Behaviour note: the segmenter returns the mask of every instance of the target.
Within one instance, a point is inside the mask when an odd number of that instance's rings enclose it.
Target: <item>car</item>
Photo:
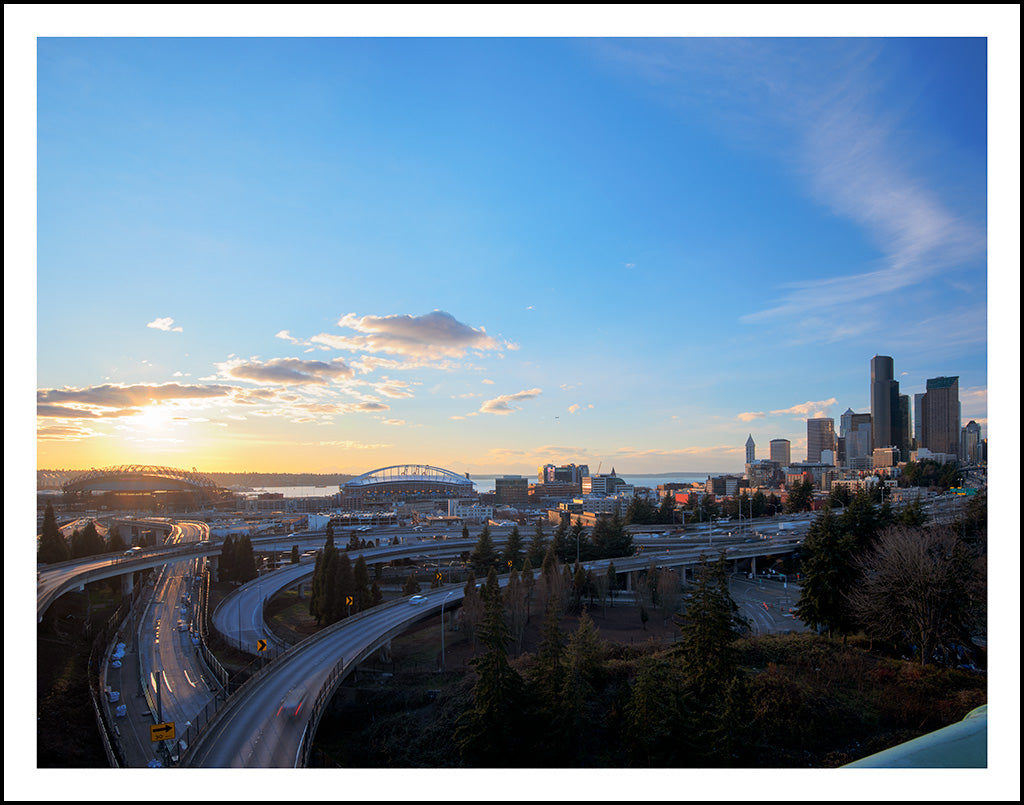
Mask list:
[[[414,595],[409,598],[409,603],[413,605],[418,605],[423,603],[427,600],[426,596],[420,595]]]
[[[279,717],[283,715],[289,718],[294,718],[298,716],[304,703],[304,697],[296,694],[290,690],[288,694],[284,699],[278,709],[276,715]]]

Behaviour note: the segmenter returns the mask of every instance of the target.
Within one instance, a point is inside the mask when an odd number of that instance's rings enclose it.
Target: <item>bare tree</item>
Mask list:
[[[875,547],[858,560],[857,567],[861,580],[848,596],[854,612],[869,634],[878,638],[911,643],[917,647],[923,665],[929,663],[937,652],[954,642],[973,649],[971,633],[984,628],[985,610],[985,551],[983,542],[964,538],[955,528],[944,526],[917,528],[894,526],[882,532]]]

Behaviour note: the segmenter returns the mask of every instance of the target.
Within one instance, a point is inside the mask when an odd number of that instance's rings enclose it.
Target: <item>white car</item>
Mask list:
[[[420,595],[414,595],[409,598],[409,603],[413,605],[418,605],[423,603],[427,600],[426,596]]]

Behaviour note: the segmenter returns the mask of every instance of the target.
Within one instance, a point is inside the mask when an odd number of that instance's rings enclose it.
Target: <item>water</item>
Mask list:
[[[656,488],[659,484],[705,482],[710,475],[716,475],[722,473],[703,473],[684,472],[646,476],[618,474],[628,485]],[[254,487],[252,493],[244,493],[248,496],[266,493],[280,493],[286,498],[331,496],[339,491],[338,485],[321,487],[313,486]],[[495,488],[495,478],[475,478],[471,476],[477,493],[493,493]],[[536,483],[536,475],[527,476],[531,483]]]

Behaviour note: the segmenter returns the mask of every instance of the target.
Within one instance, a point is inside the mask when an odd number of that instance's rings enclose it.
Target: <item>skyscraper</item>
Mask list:
[[[898,434],[899,395],[899,384],[894,379],[894,369],[892,356],[876,356],[871,359],[871,385],[870,392],[873,440],[873,448],[886,447],[895,445]]]
[[[745,445],[746,454],[745,463],[750,464],[754,462],[755,458],[755,443],[752,438],[752,435],[748,434],[748,439]]]
[[[777,462],[783,467],[788,467],[791,463],[791,445],[789,440],[785,439],[775,439],[770,441],[770,461]]]
[[[812,418],[807,420],[807,462],[818,463],[822,460],[822,451],[831,451],[834,459],[836,448],[836,437],[833,418]]]
[[[960,408],[958,386],[958,376],[930,378],[926,382],[926,391],[922,404],[922,435],[924,447],[935,453],[958,455],[960,438]]]

